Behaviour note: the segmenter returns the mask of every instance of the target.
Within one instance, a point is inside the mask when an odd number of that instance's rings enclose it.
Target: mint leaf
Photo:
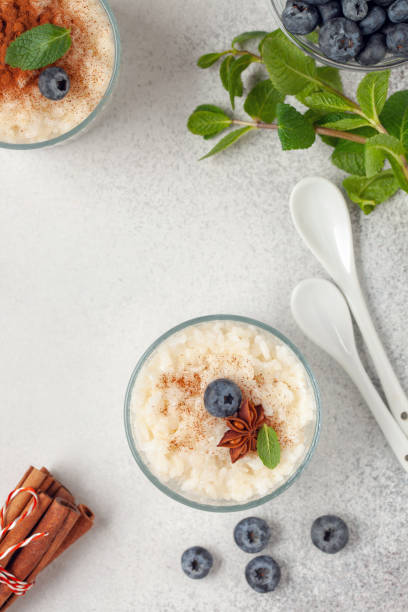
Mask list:
[[[372,177],[350,176],[343,181],[343,185],[350,199],[354,202],[358,204],[365,214],[369,214],[379,204],[387,200],[397,191],[399,187],[398,183],[393,174],[392,170],[385,170]]]
[[[366,147],[364,147],[365,163],[364,162],[365,170],[364,174],[370,177],[381,171],[383,168],[386,157],[385,152],[379,148],[371,147],[368,155],[366,152]],[[355,172],[351,172],[351,174],[356,174]]]
[[[400,136],[400,140],[402,145],[404,149],[405,155],[408,151],[408,106],[406,106],[401,125]]]
[[[365,148],[363,144],[353,142],[340,139],[332,154],[331,159],[334,165],[348,173],[355,175],[363,176],[366,174],[365,165]]]
[[[200,57],[197,62],[197,66],[203,69],[206,69],[210,67],[215,63],[224,55],[225,55],[225,52],[221,52],[219,53],[212,53],[206,54]]]
[[[266,37],[265,36],[269,33],[265,31],[249,31],[241,34],[235,37],[232,41],[232,47],[234,47],[238,44],[241,44],[248,41],[249,40]]]
[[[331,67],[325,66],[316,68],[317,82],[312,82],[296,95],[297,99],[303,104],[305,104],[305,98],[314,93],[326,91],[326,86],[330,87],[342,92],[343,90],[340,74],[338,70]]]
[[[231,105],[234,110],[235,107],[235,97],[241,97],[243,94],[243,86],[241,76],[242,72],[252,63],[253,59],[247,54],[236,59],[232,56],[226,57],[222,63],[220,69],[220,75],[224,88],[229,92],[230,96]]]
[[[200,161],[207,158],[212,156],[224,150],[233,144],[241,138],[245,134],[251,130],[256,128],[252,126],[248,126],[243,128],[238,129],[231,132],[224,137],[204,156],[200,160]]]
[[[221,113],[225,115],[224,110],[219,107],[215,105],[207,104],[204,104],[197,106],[194,112],[199,111],[206,111],[216,113]]]
[[[337,90],[338,91],[343,92],[343,87],[339,70],[335,68],[327,66],[317,67],[317,74],[318,78],[322,83],[327,85]]]
[[[264,41],[262,47],[262,54],[264,62],[273,84],[277,90],[284,94],[297,94],[311,82],[318,84],[316,68],[314,60],[306,55],[292,43],[288,39],[281,30],[276,30],[267,36]]]
[[[359,116],[348,113],[336,113],[338,114],[326,115],[317,121],[321,127],[326,127],[338,130],[348,131],[352,130],[369,125],[368,121],[364,118]]]
[[[386,71],[376,72],[372,72],[366,75],[359,84],[357,91],[357,99],[364,114],[370,119],[378,123],[379,121],[379,116],[385,104],[387,96],[390,71]]]
[[[233,56],[229,55],[225,57],[221,64],[220,69],[220,78],[224,89],[229,92],[229,73],[231,64],[235,61]]]
[[[50,24],[45,24],[33,28],[25,32],[16,38],[9,46],[6,54],[5,63],[15,68],[17,67],[23,70],[35,70],[52,64],[62,57],[69,49],[71,45],[71,41],[70,30]]]
[[[284,101],[284,95],[277,91],[274,87],[269,78],[258,82],[248,95],[244,105],[244,110],[253,118],[270,124],[276,117],[277,104]]]
[[[202,105],[190,115],[187,125],[190,132],[194,134],[206,137],[210,136],[214,136],[231,125],[232,119],[221,110],[210,105]],[[218,109],[216,110],[209,110],[207,109]]]
[[[380,120],[382,124],[390,134],[400,139],[401,134],[400,134],[402,122],[405,110],[408,106],[408,90],[404,90],[395,93],[389,97],[385,104],[380,116]]]
[[[354,106],[342,97],[334,93],[328,92],[318,92],[305,97],[304,103],[312,109],[330,112],[338,111],[355,112],[356,108]]]
[[[223,116],[227,116],[221,108],[214,105],[206,104],[201,104],[203,105],[199,105],[195,110],[194,113],[198,111],[208,111],[214,113],[219,113],[225,115]],[[214,131],[209,132],[206,134],[202,134],[203,138],[206,140],[210,139],[217,135],[222,130],[218,129],[218,125],[214,126]]]
[[[365,146],[365,157],[367,170],[372,174],[374,169],[378,166],[378,159],[380,154],[387,158],[390,164],[400,188],[408,192],[408,180],[404,172],[402,167],[404,150],[401,143],[393,136],[386,134],[379,134],[368,139]]]
[[[270,469],[275,469],[280,462],[280,443],[277,434],[274,429],[264,424],[258,433],[257,442],[257,453],[264,465]]]
[[[303,149],[308,148],[315,142],[315,131],[310,121],[306,118],[293,107],[287,104],[279,103],[277,107],[277,113],[278,133],[282,146],[283,150]]]

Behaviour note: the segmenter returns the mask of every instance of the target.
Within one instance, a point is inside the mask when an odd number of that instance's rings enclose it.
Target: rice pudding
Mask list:
[[[0,142],[12,144],[23,144],[43,142],[60,136],[70,131],[87,118],[100,102],[111,80],[115,59],[115,46],[111,23],[105,10],[99,0],[3,0],[0,4],[0,24],[3,24],[0,33]],[[70,50],[54,64],[64,69],[70,78],[70,89],[66,97],[57,101],[48,99],[41,94],[38,85],[38,80],[41,70],[22,70],[5,65],[5,57],[8,46],[22,33],[35,27],[48,23],[70,29],[72,42]]]
[[[242,503],[256,499],[272,492],[289,479],[303,461],[309,450],[316,430],[317,414],[315,395],[304,366],[292,350],[273,334],[259,327],[241,321],[216,319],[189,325],[169,336],[151,353],[138,372],[130,396],[130,423],[138,451],[151,472],[169,487],[183,495],[200,502]],[[276,431],[281,449],[280,462],[274,470],[264,465],[256,452],[249,452],[233,464],[228,449],[217,446],[228,428],[225,419],[212,416],[204,406],[204,393],[210,382],[224,377],[237,384],[244,396],[256,405],[262,405],[267,423]]]

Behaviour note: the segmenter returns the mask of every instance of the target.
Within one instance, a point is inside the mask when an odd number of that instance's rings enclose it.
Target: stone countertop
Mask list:
[[[112,0],[125,44],[120,84],[102,121],[80,139],[50,151],[0,152],[2,190],[0,204],[1,318],[0,369],[1,409],[0,444],[3,470],[0,494],[2,500],[29,463],[49,466],[94,510],[98,518],[95,529],[42,575],[30,596],[14,608],[34,612],[114,612],[183,612],[267,610],[291,612],[407,611],[408,602],[407,478],[396,462],[362,398],[345,373],[298,330],[289,310],[290,290],[302,279],[325,274],[294,232],[288,209],[288,193],[299,178],[318,173],[340,184],[343,174],[329,162],[329,149],[320,141],[306,152],[282,153],[275,133],[254,134],[219,157],[198,164],[207,144],[185,131],[186,118],[197,104],[211,102],[226,105],[227,98],[217,79],[216,70],[200,71],[194,64],[201,53],[224,48],[234,35],[250,29],[274,29],[269,2],[163,1]],[[251,591],[244,580],[244,568],[250,557],[233,545],[232,528],[245,514],[215,515],[183,507],[156,490],[138,470],[127,447],[122,421],[123,398],[129,376],[141,352],[162,332],[186,318],[218,312],[244,314],[272,324],[293,340],[307,357],[321,387],[324,423],[319,448],[302,478],[281,497],[253,512],[269,520],[273,534],[267,551],[282,565],[282,581],[275,593],[261,596]],[[404,388],[408,391],[407,262],[408,197],[400,193],[367,218],[350,204],[358,265],[373,318]],[[328,512],[344,516],[352,531],[349,547],[331,558],[312,546],[308,531],[314,518]],[[217,565],[208,578],[195,584],[180,571],[180,554],[194,543],[210,548]],[[407,69],[393,71],[392,85],[408,84]],[[346,88],[353,93],[358,77],[344,73]]]

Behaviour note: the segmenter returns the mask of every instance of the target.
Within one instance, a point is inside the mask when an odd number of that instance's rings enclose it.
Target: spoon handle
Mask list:
[[[398,425],[408,438],[408,399],[403,390],[392,367],[372,321],[358,281],[348,289],[344,287],[345,293],[351,309],[365,341],[375,366],[391,411]]]
[[[360,391],[395,455],[404,470],[408,472],[408,440],[388,410],[363,367],[360,360],[356,354],[346,369],[348,373]]]

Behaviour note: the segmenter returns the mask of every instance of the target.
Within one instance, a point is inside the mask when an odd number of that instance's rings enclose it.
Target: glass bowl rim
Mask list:
[[[310,44],[304,40],[305,35],[299,35],[293,34],[286,29],[283,23],[281,16],[280,9],[277,5],[276,0],[268,0],[268,3],[272,5],[273,12],[278,22],[279,27],[286,36],[299,48],[305,53],[317,61],[328,66],[343,70],[348,70],[356,72],[362,72],[367,73],[400,67],[408,62],[408,57],[400,57],[396,56],[388,62],[383,61],[376,65],[366,66],[355,63],[355,64],[339,62],[331,59],[327,57],[321,52],[311,42]]]
[[[296,346],[278,330],[264,323],[245,316],[220,314],[222,315],[207,315],[187,320],[173,327],[159,337],[147,348],[138,361],[131,375],[126,392],[124,406],[124,423],[127,440],[134,459],[145,476],[161,491],[174,500],[193,508],[206,511],[224,513],[242,511],[257,507],[273,499],[288,489],[298,478],[309,463],[319,440],[321,425],[321,405],[320,394],[317,382],[306,360]],[[136,379],[141,369],[154,350],[164,341],[177,332],[196,324],[218,320],[222,321],[229,320],[253,325],[273,334],[293,351],[304,367],[314,394],[314,398],[316,409],[316,421],[312,439],[307,452],[301,463],[293,474],[282,485],[272,492],[257,499],[244,503],[229,505],[217,505],[202,503],[189,499],[178,493],[159,480],[150,470],[143,460],[136,447],[131,425],[130,412],[131,396]]]
[[[118,78],[121,56],[121,45],[119,29],[115,16],[107,0],[98,0],[104,9],[108,17],[112,30],[113,35],[115,56],[110,81],[101,99],[91,113],[82,121],[72,129],[57,137],[51,139],[33,143],[9,143],[0,141],[0,149],[19,150],[27,150],[40,149],[56,145],[72,137],[82,131],[99,113],[105,105],[111,94]]]

